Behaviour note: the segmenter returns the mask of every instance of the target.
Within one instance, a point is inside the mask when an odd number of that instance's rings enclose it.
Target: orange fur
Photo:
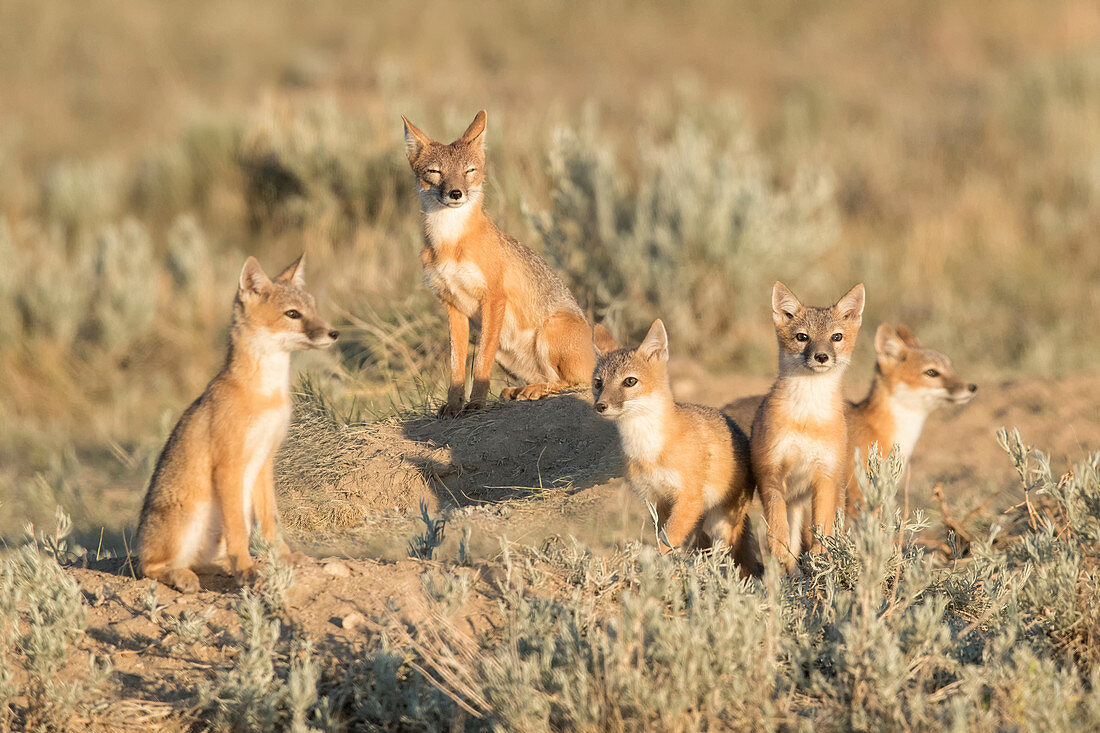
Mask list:
[[[498,229],[482,209],[485,114],[482,110],[459,139],[448,145],[433,141],[404,118],[407,156],[418,181],[424,219],[425,244],[421,256],[428,286],[448,309],[451,342],[450,379],[447,402],[439,411],[443,418],[485,408],[494,361],[527,386],[501,391],[505,399],[540,399],[555,392],[587,384],[594,365],[592,329],[562,281],[539,255]],[[471,320],[481,326],[469,402],[465,402],[465,369]]]
[[[675,402],[669,386],[667,367],[667,336],[659,319],[638,349],[600,352],[592,382],[596,411],[617,421],[630,485],[640,497],[656,505],[661,533],[659,544],[664,552],[676,547],[709,546],[718,542],[731,549],[743,575],[759,576],[762,568],[757,543],[748,514],[753,492],[748,441],[744,433],[714,409]]]
[[[143,505],[137,535],[138,566],[141,574],[186,592],[200,588],[196,570],[229,570],[243,583],[252,576],[252,562],[248,549],[251,526],[258,521],[263,536],[271,543],[278,542],[273,470],[274,457],[284,437],[290,416],[289,381],[289,355],[292,350],[328,347],[338,336],[317,314],[313,298],[304,290],[303,263],[301,257],[273,281],[267,278],[254,258],[249,258],[241,273],[226,364],[181,417],[159,457]],[[290,552],[284,543],[280,543],[280,551]]]
[[[804,307],[782,283],[776,283],[773,292],[773,316],[779,347],[779,377],[759,407],[754,420],[751,439],[751,458],[767,525],[768,549],[789,568],[793,568],[801,549],[807,517],[827,535],[832,533],[836,509],[839,505],[848,447],[845,407],[841,391],[841,377],[850,359],[861,320],[864,301],[863,285],[857,285],[831,308]]]
[[[850,452],[860,454],[858,470],[867,471],[867,455],[875,444],[884,456],[890,455],[896,447],[900,451],[903,464],[908,462],[928,415],[940,406],[947,404],[966,404],[973,396],[978,386],[962,381],[948,356],[931,349],[924,348],[908,328],[900,325],[896,330],[888,324],[880,324],[875,337],[876,359],[875,375],[865,400],[848,405]],[[854,459],[849,465],[846,480],[847,510],[852,514],[862,505],[863,499],[855,473],[857,465]]]

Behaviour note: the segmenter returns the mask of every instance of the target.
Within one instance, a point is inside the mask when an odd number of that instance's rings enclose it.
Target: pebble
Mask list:
[[[358,612],[354,612],[344,616],[341,620],[341,627],[347,630],[353,630],[358,627],[363,625],[366,621],[364,615]]]
[[[322,567],[323,572],[334,577],[345,578],[350,576],[350,570],[346,564],[338,561],[327,561]]]

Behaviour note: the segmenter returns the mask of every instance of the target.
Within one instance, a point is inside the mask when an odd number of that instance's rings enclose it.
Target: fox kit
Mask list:
[[[723,543],[731,548],[744,575],[760,575],[761,569],[759,550],[748,514],[754,487],[751,472],[748,439],[718,411],[703,406],[675,403],[669,386],[667,334],[661,320],[655,321],[639,348],[599,352],[592,384],[595,408],[600,414],[617,422],[631,488],[642,498],[657,505],[659,523],[664,532],[661,550],[694,544]]]
[[[554,392],[588,383],[594,366],[593,331],[563,282],[540,256],[497,228],[482,209],[485,156],[486,112],[480,111],[463,135],[448,146],[432,140],[403,117],[407,157],[418,182],[423,217],[425,242],[421,255],[427,285],[448,309],[450,338],[450,380],[447,402],[440,410],[440,417],[450,417],[484,408],[488,395],[490,374],[495,359],[507,373],[526,384],[523,388],[507,388],[500,394],[504,399],[537,400]],[[480,324],[480,338],[473,371],[473,384],[469,401],[464,404],[466,360],[471,320]]]
[[[895,445],[899,448],[903,462],[907,464],[929,414],[939,406],[947,404],[964,404],[971,401],[978,385],[965,383],[958,375],[948,357],[939,352],[923,347],[907,327],[883,324],[876,331],[875,340],[876,360],[875,373],[869,393],[861,402],[850,405],[848,415],[851,450],[860,454],[860,470],[866,470],[866,458],[871,445],[877,443],[884,456],[891,453]],[[862,501],[862,495],[853,474],[847,482],[848,510],[853,511]]]
[[[845,405],[841,389],[841,377],[850,360],[861,321],[865,297],[864,285],[856,285],[832,307],[804,307],[789,289],[777,281],[773,289],[772,308],[778,343],[778,378],[757,411],[752,428],[751,447],[752,466],[758,482],[767,530],[769,550],[791,569],[802,550],[803,525],[808,511],[813,524],[822,527],[824,534],[831,534],[849,457]]]
[[[276,542],[276,511],[273,480],[273,461],[290,419],[289,377],[290,351],[331,346],[338,335],[316,312],[314,300],[304,289],[302,257],[271,281],[252,256],[243,267],[235,300],[226,363],[199,398],[184,412],[159,456],[141,511],[137,537],[137,552],[141,574],[187,593],[200,588],[195,570],[229,569],[242,583],[252,576],[252,561],[249,554],[249,535],[254,519],[269,542]],[[288,553],[284,542],[279,549]]]

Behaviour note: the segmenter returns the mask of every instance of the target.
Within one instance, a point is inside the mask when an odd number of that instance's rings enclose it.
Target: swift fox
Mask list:
[[[947,356],[937,351],[923,347],[907,326],[898,326],[896,330],[888,324],[880,324],[875,336],[876,360],[875,374],[867,395],[860,403],[847,403],[848,432],[851,449],[863,455],[862,468],[866,469],[866,457],[871,445],[877,443],[887,456],[895,445],[899,445],[904,464],[908,462],[928,415],[938,407],[947,404],[965,404],[971,400],[978,386],[963,382]],[[725,405],[721,411],[740,425],[750,425],[763,399],[763,394],[740,398]],[[851,469],[846,484],[847,511],[852,514],[863,499]]]
[[[767,529],[769,550],[791,569],[802,550],[803,524],[808,509],[812,523],[831,535],[849,457],[845,404],[841,389],[841,377],[850,360],[861,321],[865,298],[864,285],[856,285],[832,307],[803,306],[790,290],[777,281],[772,294],[773,319],[778,341],[778,378],[757,411],[752,429],[751,444],[752,467],[758,483]]]
[[[860,451],[860,470],[866,470],[866,458],[871,445],[877,443],[884,456],[889,455],[895,445],[899,448],[903,462],[907,463],[930,413],[943,404],[965,404],[973,398],[978,385],[965,383],[958,375],[948,357],[939,352],[923,347],[907,327],[899,326],[896,330],[888,324],[880,324],[875,335],[876,364],[874,377],[868,394],[861,402],[850,405],[848,415],[851,452]],[[847,484],[848,510],[852,511],[862,503],[862,494],[854,477],[855,461],[851,462]]]
[[[407,157],[418,182],[424,226],[424,245],[421,254],[427,285],[447,308],[450,334],[450,379],[447,402],[438,412],[442,418],[485,408],[494,359],[509,374],[527,386],[502,390],[503,399],[535,400],[564,389],[589,383],[594,365],[593,330],[561,279],[540,256],[499,229],[482,210],[485,153],[486,111],[479,111],[463,135],[449,145],[433,141],[403,117]],[[473,370],[473,382],[469,402],[465,402],[465,372],[471,320],[480,325],[480,337]]]
[[[235,298],[226,364],[179,420],[158,459],[141,511],[137,536],[137,553],[141,574],[187,593],[200,588],[195,570],[230,570],[243,583],[252,577],[252,561],[249,554],[249,534],[255,519],[267,541],[276,542],[276,511],[273,480],[273,460],[286,432],[290,416],[289,379],[290,351],[329,347],[339,334],[318,316],[313,297],[305,291],[302,256],[272,281],[253,257],[248,258],[241,273]],[[284,542],[279,550],[289,552]]]
[[[747,436],[716,410],[696,405],[675,403],[670,389],[667,365],[669,357],[667,335],[662,321],[656,319],[639,348],[599,351],[592,385],[596,412],[616,421],[626,462],[627,478],[636,494],[657,506],[659,524],[665,533],[659,543],[663,552],[673,547],[722,543],[730,547],[744,575],[759,575],[762,567],[757,543],[748,514],[754,490]]]

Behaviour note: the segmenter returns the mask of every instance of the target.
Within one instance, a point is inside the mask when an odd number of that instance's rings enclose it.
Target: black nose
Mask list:
[[[327,333],[329,337],[334,340],[338,339],[340,333],[336,330],[331,330]]]
[[[448,194],[451,199],[456,200],[461,199],[463,195],[461,190],[457,189],[453,189]]]
[[[823,364],[829,361],[829,355],[825,353],[817,353],[813,356],[815,360],[820,363]]]
[[[967,389],[972,393],[976,392],[976,391],[978,387],[976,384],[970,383],[972,384],[968,384]]]
[[[604,402],[595,402],[595,408],[597,412],[602,413],[606,411],[608,407],[608,404]]]

